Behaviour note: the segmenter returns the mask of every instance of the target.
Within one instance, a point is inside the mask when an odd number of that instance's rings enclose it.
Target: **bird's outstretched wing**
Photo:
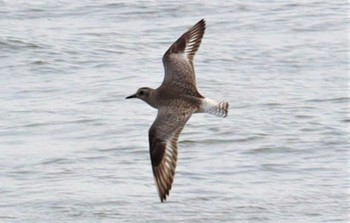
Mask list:
[[[190,117],[193,111],[183,112],[173,112],[178,110],[171,108],[164,109],[160,108],[156,119],[153,124],[150,128],[149,133],[150,155],[152,166],[153,173],[157,187],[160,199],[163,202],[169,194],[174,178],[177,159],[177,144],[178,138],[184,126]]]
[[[205,22],[204,18],[196,24],[181,36],[178,40],[174,42],[166,52],[163,57],[163,62],[165,70],[165,74],[163,84],[176,84],[178,82],[182,83],[182,87],[184,83],[188,85],[187,87],[193,87],[196,91],[196,82],[195,73],[193,65],[193,59],[199,47],[206,28]]]

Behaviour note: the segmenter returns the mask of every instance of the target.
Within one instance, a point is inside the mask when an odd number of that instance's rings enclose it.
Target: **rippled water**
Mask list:
[[[153,1],[10,1],[1,0],[0,5],[0,183],[0,222],[259,222],[349,222],[349,124],[348,21],[349,7],[347,1],[193,1],[189,2]],[[153,180],[148,151],[148,129],[155,117],[157,111],[140,101],[127,101],[123,99],[143,86],[157,87],[163,79],[162,55],[172,42],[201,18],[207,19],[207,30],[195,61],[199,88],[203,95],[214,99],[230,101],[231,107],[229,117],[222,119],[204,114],[193,115],[180,138],[177,174],[168,202],[160,203]]]

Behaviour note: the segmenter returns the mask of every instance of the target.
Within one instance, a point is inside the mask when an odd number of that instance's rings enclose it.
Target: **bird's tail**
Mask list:
[[[225,118],[228,114],[229,103],[225,101],[218,101],[206,98],[204,99],[203,100],[199,112],[203,112],[207,113],[221,117]]]

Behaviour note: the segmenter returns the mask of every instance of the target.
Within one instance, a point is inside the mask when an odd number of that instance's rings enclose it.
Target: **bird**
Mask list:
[[[206,21],[202,19],[180,36],[170,47],[164,54],[162,59],[164,67],[164,78],[162,83],[158,88],[154,89],[147,87],[139,88],[135,94],[126,97],[126,99],[137,98],[142,100],[158,111],[157,117],[149,130],[149,148],[152,170],[161,203],[165,201],[169,195],[174,179],[178,153],[178,139],[186,123],[190,118],[193,113],[207,113],[221,117],[226,117],[228,113],[229,103],[226,101],[218,101],[202,96],[197,89],[195,73],[193,62],[194,57],[201,43],[206,27]]]

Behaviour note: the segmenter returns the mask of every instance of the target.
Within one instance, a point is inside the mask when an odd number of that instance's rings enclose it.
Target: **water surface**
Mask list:
[[[0,198],[0,222],[329,222],[349,222],[349,132],[348,49],[348,5],[346,1],[278,1],[274,2],[258,1],[194,1],[190,2],[152,1],[123,2],[103,0],[99,1],[0,1],[0,117]],[[141,101],[123,99],[145,85],[156,89],[163,79],[162,54],[188,28],[202,18],[207,19],[207,30],[195,60],[198,85],[201,93],[210,98],[229,101],[231,106],[229,116],[225,119],[203,114],[193,115],[180,137],[178,166],[174,184],[168,202],[160,204],[153,179],[148,152],[148,129],[156,115],[156,111]]]

